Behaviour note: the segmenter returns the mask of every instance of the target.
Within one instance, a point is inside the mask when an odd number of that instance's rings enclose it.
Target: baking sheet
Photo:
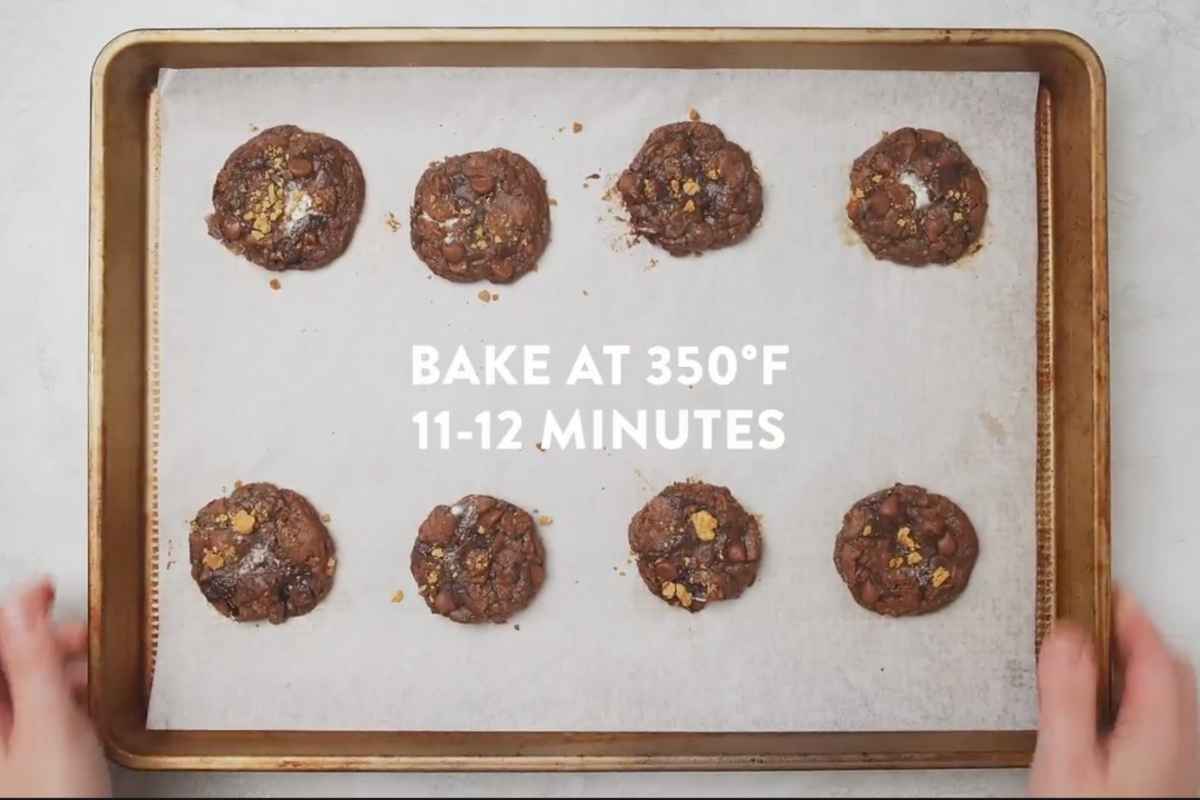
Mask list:
[[[1035,74],[555,69],[165,70],[160,83],[159,452],[160,634],[148,723],[151,728],[719,731],[1029,728],[1034,726],[1035,185],[1033,144]],[[229,152],[259,128],[290,122],[339,137],[357,153],[369,185],[361,223],[349,251],[328,269],[273,275],[227,253],[204,232],[212,179]],[[269,480],[299,490],[330,518],[340,557],[334,591],[315,612],[280,626],[235,624],[208,608],[187,571],[187,521],[238,480]],[[538,270],[483,304],[479,289],[431,279],[408,245],[407,211],[419,173],[435,158],[494,145],[521,151],[541,169],[553,199],[553,236]],[[940,129],[959,141],[984,172],[991,203],[982,251],[954,267],[913,270],[875,261],[846,228],[843,209],[849,163],[886,131],[908,123]],[[654,126],[685,117],[691,107],[750,150],[764,182],[764,219],[746,243],[698,258],[674,259],[647,243],[629,245],[605,192]],[[969,589],[948,609],[926,617],[892,621],[856,607],[831,564],[833,538],[850,503],[896,480],[919,483],[955,498],[981,533],[981,554]],[[428,614],[407,568],[415,528],[431,507],[471,492],[496,493],[555,521],[541,530],[548,550],[548,580],[533,605],[504,625],[463,627]],[[664,485],[690,476],[726,485],[762,519],[766,552],[757,583],[738,599],[690,616],[650,596],[627,559],[628,518]],[[539,452],[542,414],[577,409],[781,409],[786,443],[777,450],[704,449],[694,436],[684,448]],[[410,347],[432,343],[447,357],[462,344],[480,365],[483,344],[549,344],[551,385],[534,387],[411,386]],[[766,387],[746,365],[731,386],[647,386],[645,348],[650,345],[789,345],[788,371]],[[483,410],[520,412],[522,450],[481,452],[476,442],[420,452],[412,414],[450,410],[457,430]],[[584,344],[632,346],[622,386],[566,386],[563,379]]]

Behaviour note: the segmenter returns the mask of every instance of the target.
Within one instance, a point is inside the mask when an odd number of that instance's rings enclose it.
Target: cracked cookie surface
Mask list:
[[[976,532],[969,518],[953,501],[915,485],[896,484],[890,488],[876,492],[856,502],[844,516],[834,547],[834,564],[856,602],[865,608],[889,616],[916,615],[938,610],[956,599],[966,587],[978,555],[979,547]]]
[[[420,526],[410,556],[411,571],[421,596],[432,612],[460,623],[503,622],[530,603],[545,581],[545,552],[533,518],[524,510],[503,500],[484,495],[467,495],[453,504],[436,506]]]
[[[433,273],[450,281],[508,283],[535,269],[550,237],[549,203],[543,178],[535,167],[521,155],[501,148],[448,157],[429,166],[418,182],[410,215],[412,248]]]
[[[228,498],[218,498],[203,506],[190,525],[189,552],[193,578],[210,604],[224,615],[243,623],[265,619],[275,624],[312,611],[331,589],[336,563],[333,539],[313,506],[301,494],[266,483],[252,483],[239,486]]]
[[[266,129],[236,149],[228,158],[215,180],[212,194],[214,211],[206,218],[209,234],[223,243],[228,249],[269,270],[311,270],[327,265],[346,250],[360,217],[365,191],[365,180],[355,155],[338,140],[288,124]]]
[[[746,511],[727,488],[699,482],[683,482],[671,484],[632,517],[628,530],[629,545],[637,560],[639,573],[650,592],[669,604],[694,612],[702,611],[709,603],[738,597],[755,581],[762,553],[762,537],[757,519]]]
[[[746,238],[760,220],[763,208],[762,185],[748,153],[737,144],[728,140],[716,125],[693,121],[665,125],[654,130],[618,181],[617,187],[630,218],[634,233],[644,237],[676,256],[694,254],[735,244]]]
[[[936,130],[903,128],[889,134],[855,160],[850,175],[850,198],[845,209],[851,224],[875,257],[910,266],[951,263],[971,251],[982,231],[988,206],[987,188],[978,170],[957,143]]]

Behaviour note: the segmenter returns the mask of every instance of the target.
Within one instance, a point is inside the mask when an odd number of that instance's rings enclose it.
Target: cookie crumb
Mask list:
[[[401,603],[404,598],[404,594],[403,590],[396,590],[391,598],[391,603]]]
[[[583,131],[583,126],[580,122],[576,121],[572,123],[572,132],[577,134]]]
[[[540,441],[535,444],[536,449],[540,452],[546,452],[546,449],[541,441]]]
[[[584,296],[590,296],[590,295],[589,291],[585,289],[586,290],[582,290],[583,297]]]
[[[385,223],[392,232],[398,232],[402,227],[400,222],[393,212],[389,211],[386,216]]]
[[[556,199],[554,198],[548,198],[548,204],[551,206],[557,206],[558,204]]]
[[[479,300],[485,303],[491,302],[492,296],[490,292],[486,290],[481,290],[477,295]]]
[[[260,129],[257,125],[250,123],[249,128],[250,132],[255,133],[259,131]]]
[[[518,624],[514,624],[513,627],[515,631],[520,631],[520,625]]]
[[[537,517],[537,523],[542,526],[547,526],[552,525],[554,521],[553,517],[546,515],[541,515]]]
[[[279,280],[275,278],[270,280],[269,285],[271,289],[277,291],[282,288],[281,284]]]
[[[327,513],[322,513],[320,518],[322,522],[327,524],[331,522],[331,515]]]
[[[689,109],[688,116],[692,122],[696,122],[700,120],[701,116],[699,112],[693,107]]]
[[[585,177],[585,182],[588,181],[597,180],[601,177],[599,173],[593,172]]]
[[[645,266],[645,271],[650,271],[654,269],[658,264],[658,260],[655,258],[650,258],[648,263],[646,267]]]
[[[493,292],[492,294],[491,292],[491,301],[494,302],[498,301],[500,299],[500,295],[497,293]]]

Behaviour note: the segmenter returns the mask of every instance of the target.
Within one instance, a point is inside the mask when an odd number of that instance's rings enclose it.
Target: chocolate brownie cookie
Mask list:
[[[637,559],[639,573],[648,589],[667,603],[698,613],[710,602],[736,598],[755,581],[762,552],[762,542],[758,521],[742,507],[727,488],[698,482],[671,484],[640,510],[631,520],[628,531],[630,546]]]
[[[242,485],[229,497],[213,500],[201,509],[191,524],[189,543],[192,574],[207,600],[221,613],[240,622],[268,619],[272,623],[283,623],[287,618],[309,613],[331,589],[336,563],[332,538],[311,504],[300,494],[265,482]]]
[[[450,506],[436,506],[421,525],[411,552],[411,570],[421,595],[432,612],[462,623],[503,622],[512,614],[526,607],[537,593],[545,578],[545,554],[533,518],[525,511],[505,501],[483,495],[467,495]]]
[[[411,212],[411,241],[413,249],[432,272],[450,281],[508,283],[535,269],[550,237],[549,203],[543,178],[535,167],[521,155],[501,148],[449,157],[429,166],[418,182]]]
[[[761,182],[748,153],[735,143],[727,141],[719,127],[701,122],[693,121],[665,125],[652,132],[630,165],[619,178],[617,186],[636,234],[643,236],[675,256],[693,254],[734,244],[747,237],[761,217],[763,206]]]
[[[235,150],[229,157],[217,177],[213,189],[214,212],[207,219],[209,233],[234,252],[269,270],[315,269],[330,263],[347,248],[358,222],[364,198],[365,180],[355,156],[342,142],[322,134],[307,132],[293,125],[281,125],[263,131]]]
[[[903,128],[889,134],[855,160],[850,175],[851,196],[846,211],[853,226],[875,257],[913,266],[951,263],[963,255],[980,237],[987,209],[987,190],[978,170],[956,142],[934,130]]]
[[[961,509],[946,497],[928,492],[920,486],[897,484],[890,488],[874,493],[855,503],[845,515],[834,547],[834,564],[854,598],[864,608],[890,616],[916,615],[938,610],[953,600],[965,589],[978,554],[978,542],[972,523]]]

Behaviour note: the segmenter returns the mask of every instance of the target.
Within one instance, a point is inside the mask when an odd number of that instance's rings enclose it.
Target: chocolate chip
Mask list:
[[[862,585],[860,594],[862,601],[867,604],[874,604],[879,598],[880,594],[878,588],[869,580]]]
[[[899,500],[896,495],[890,494],[880,503],[879,510],[879,515],[890,518],[895,518],[899,513]]]
[[[631,171],[624,171],[620,177],[617,184],[617,188],[619,192],[625,195],[633,195],[637,186],[637,178]]]
[[[676,568],[670,561],[659,561],[654,564],[654,575],[658,578],[665,581],[674,580],[677,576],[678,572]]]
[[[292,156],[288,161],[288,169],[292,176],[296,178],[303,178],[312,174],[313,170],[313,164],[311,160],[305,158]]]
[[[243,232],[240,221],[235,216],[226,216],[223,221],[221,227],[221,231],[224,238],[229,241],[236,241],[241,237]]]
[[[451,592],[445,589],[441,589],[437,594],[434,600],[434,606],[439,614],[447,615],[454,611],[457,607]]]
[[[883,191],[876,191],[871,194],[866,203],[867,209],[871,216],[877,218],[881,218],[885,216],[890,209],[891,205],[890,199],[887,193]]]
[[[495,180],[490,174],[476,174],[469,177],[471,188],[478,194],[485,194],[491,192],[495,185]]]
[[[957,545],[952,534],[948,533],[940,538],[937,546],[940,554],[948,557],[953,555],[957,550]]]
[[[730,543],[727,548],[725,555],[727,560],[735,562],[744,562],[747,556],[746,551],[741,542],[734,541]]]

